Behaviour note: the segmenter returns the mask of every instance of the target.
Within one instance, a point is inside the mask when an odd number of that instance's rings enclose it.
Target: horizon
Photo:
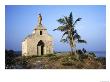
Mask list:
[[[12,6],[6,5],[8,6],[5,6],[5,22],[6,28],[5,26],[6,31],[5,36],[5,49],[8,49],[17,51],[21,51],[21,43],[24,38],[30,34],[31,34],[33,29],[34,29],[37,24],[37,19],[38,13],[41,13],[43,18],[43,24],[47,29],[48,33],[53,36],[54,40],[53,43],[54,47],[54,51],[69,51],[70,49],[69,45],[65,43],[61,43],[60,41],[62,33],[58,31],[54,31],[52,30],[56,28],[60,25],[56,20],[63,17],[64,16],[68,16],[71,11],[73,14],[73,20],[79,18],[77,17],[81,17],[83,19],[77,24],[76,29],[77,29],[79,34],[80,34],[83,40],[84,38],[87,42],[87,44],[77,44],[77,49],[81,49],[84,48],[88,51],[105,51],[106,53],[106,6],[102,5],[89,5],[91,6],[85,5],[76,5],[70,6],[66,5],[60,6],[39,6]]]

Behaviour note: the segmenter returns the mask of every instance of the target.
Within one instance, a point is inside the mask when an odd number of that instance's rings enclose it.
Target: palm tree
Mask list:
[[[78,21],[79,21],[83,18],[77,18],[74,22],[73,20],[72,11],[69,16],[70,17],[64,16],[64,18],[61,18],[57,20],[57,21],[62,25],[56,28],[58,29],[54,29],[54,31],[57,30],[61,31],[62,33],[63,31],[62,39],[61,37],[61,42],[65,42],[69,43],[69,44],[71,48],[71,54],[75,54],[73,52],[73,47],[75,50],[76,44],[77,43],[86,43],[86,41],[81,39],[81,36],[78,34],[76,29],[75,28],[76,25]]]

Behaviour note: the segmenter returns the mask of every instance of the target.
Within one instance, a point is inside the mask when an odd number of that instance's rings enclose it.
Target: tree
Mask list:
[[[15,61],[16,56],[15,51],[11,50],[5,50],[5,68],[13,68],[13,66],[14,66],[16,62]]]
[[[57,20],[61,25],[62,26],[59,26],[55,29],[52,31],[58,30],[62,32],[63,32],[62,39],[61,37],[61,42],[65,42],[69,43],[69,44],[71,48],[71,54],[75,54],[73,52],[73,48],[77,47],[76,46],[76,43],[86,43],[86,41],[81,39],[81,36],[78,34],[76,29],[75,28],[76,25],[78,21],[79,21],[83,18],[77,18],[74,22],[73,20],[72,11],[68,17],[66,16],[64,16],[64,17]]]

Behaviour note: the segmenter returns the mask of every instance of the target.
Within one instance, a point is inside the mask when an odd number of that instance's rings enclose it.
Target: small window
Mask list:
[[[40,31],[40,35],[42,35],[42,31]]]

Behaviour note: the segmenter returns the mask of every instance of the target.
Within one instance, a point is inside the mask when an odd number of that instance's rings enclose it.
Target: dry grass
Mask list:
[[[104,69],[106,68],[106,64],[105,60],[107,60],[102,58],[99,59],[92,56],[88,54],[85,55],[85,54],[82,55],[76,54],[76,56],[71,55],[67,54],[63,55],[65,54],[59,55],[55,55],[49,54],[45,56],[39,56],[41,57],[35,56],[22,57],[18,57],[15,59],[15,63],[13,67],[9,67],[9,68],[18,69]]]

